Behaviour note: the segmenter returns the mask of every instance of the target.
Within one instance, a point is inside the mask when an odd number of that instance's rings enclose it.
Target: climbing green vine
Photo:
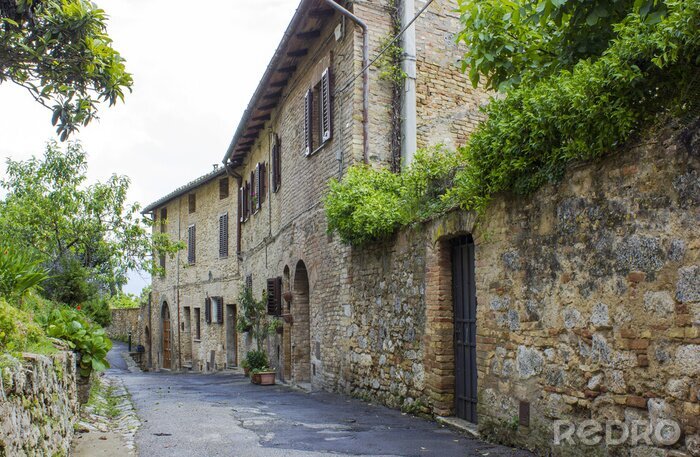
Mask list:
[[[453,154],[442,152],[434,159],[427,153],[402,175],[358,166],[351,168],[342,181],[331,181],[325,204],[329,230],[337,232],[343,242],[360,244],[387,236],[400,227],[412,224],[455,207],[480,212],[485,209],[493,195],[501,192],[530,193],[546,183],[559,181],[570,162],[590,160],[612,152],[657,116],[669,113],[682,116],[698,112],[699,100],[697,88],[700,82],[700,0],[667,0],[665,15],[651,21],[639,13],[631,13],[614,26],[615,37],[599,58],[581,60],[571,69],[563,69],[550,76],[523,83],[508,91],[505,97],[495,99],[484,109],[488,117],[474,132],[466,145]],[[441,186],[426,185],[435,181],[434,168],[442,160],[441,166],[451,166],[450,172],[440,169]]]

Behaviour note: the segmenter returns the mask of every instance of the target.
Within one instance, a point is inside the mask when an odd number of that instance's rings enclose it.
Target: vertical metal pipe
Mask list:
[[[404,87],[402,92],[401,115],[401,164],[403,170],[412,163],[417,147],[416,94],[416,38],[415,25],[411,23],[402,36],[403,55],[402,60],[402,70],[405,74]],[[414,19],[415,11],[415,5],[414,0],[403,0],[400,9],[402,27],[406,27]]]
[[[363,161],[368,164],[369,150],[369,41],[368,28],[365,22],[345,8],[341,6],[333,0],[324,0],[328,5],[350,19],[361,27],[363,35],[362,60],[363,76]]]

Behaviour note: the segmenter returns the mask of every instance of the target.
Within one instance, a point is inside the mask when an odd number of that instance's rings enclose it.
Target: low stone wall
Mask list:
[[[0,393],[0,456],[68,456],[75,426],[79,413],[79,407],[76,386],[76,358],[72,352],[60,352],[51,356],[24,354],[21,360],[3,354],[0,364],[2,368],[2,384]]]
[[[111,309],[112,323],[105,329],[108,336],[113,339],[117,339],[126,341],[128,334],[132,333],[132,341],[134,345],[140,340],[139,335],[139,328],[140,308],[132,308],[128,309]]]

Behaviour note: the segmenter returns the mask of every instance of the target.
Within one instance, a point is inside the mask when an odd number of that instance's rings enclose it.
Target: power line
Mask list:
[[[401,30],[397,34],[361,71],[350,79],[348,83],[339,91],[343,92],[350,87],[350,85],[375,63],[406,31],[423,13],[433,2],[435,0],[429,0],[423,7],[405,27]]]

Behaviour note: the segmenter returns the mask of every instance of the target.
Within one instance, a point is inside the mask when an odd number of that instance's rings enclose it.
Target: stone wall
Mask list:
[[[76,360],[73,352],[60,352],[50,356],[24,354],[20,361],[6,354],[0,360],[2,371],[2,384],[0,408],[0,456],[14,456],[20,455],[35,456],[68,456],[74,431],[73,427],[78,418],[79,410],[76,387]]]
[[[132,336],[132,343],[135,345],[141,341],[140,308],[134,308],[132,309],[111,309],[111,323],[105,330],[107,334],[110,338],[126,340],[130,332]]]
[[[454,337],[450,243],[456,236],[470,234],[476,246],[478,421],[486,436],[548,453],[571,454],[572,448],[551,447],[554,420],[645,420],[655,426],[662,418],[679,422],[683,434],[671,449],[686,449],[697,456],[700,439],[700,243],[700,156],[698,124],[678,131],[671,127],[647,134],[637,145],[596,162],[573,167],[559,185],[548,186],[527,197],[498,196],[482,217],[458,211],[403,232],[388,241],[352,249],[348,256],[349,299],[337,304],[341,313],[333,350],[341,368],[333,388],[367,398],[377,398],[388,405],[440,415],[454,415]],[[666,448],[652,442],[634,450],[663,456]],[[583,453],[626,453],[622,448],[584,448]],[[517,426],[521,405],[529,407],[528,426]]]

